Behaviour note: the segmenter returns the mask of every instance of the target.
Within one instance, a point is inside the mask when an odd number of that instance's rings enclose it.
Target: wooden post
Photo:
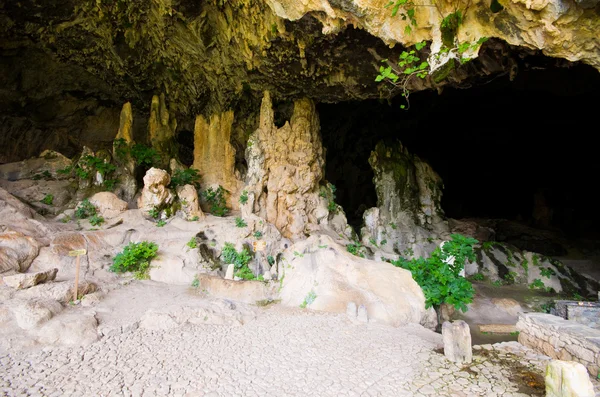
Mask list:
[[[69,252],[69,256],[75,256],[76,258],[76,264],[75,283],[74,290],[73,301],[77,301],[78,297],[78,285],[79,281],[80,265],[80,255],[84,255],[88,252],[84,249],[79,249],[81,250],[77,250],[71,251]]]

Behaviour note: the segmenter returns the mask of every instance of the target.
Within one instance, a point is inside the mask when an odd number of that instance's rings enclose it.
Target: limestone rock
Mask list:
[[[236,151],[230,142],[234,115],[232,111],[212,115],[209,120],[200,115],[196,117],[194,131],[194,161],[192,167],[201,171],[204,186],[216,186],[220,185],[230,193],[226,195],[227,206],[235,210],[239,209],[239,193],[243,184],[235,170],[235,161]]]
[[[225,276],[225,279],[232,280],[234,275],[235,265],[233,264],[228,264]]]
[[[30,265],[39,253],[40,245],[35,239],[22,233],[15,231],[8,230],[0,234],[0,273],[13,272],[26,272]]]
[[[51,344],[65,346],[86,346],[98,340],[99,336],[97,331],[98,323],[94,312],[81,313],[77,312],[63,314],[54,318],[43,326],[38,332],[38,339],[41,344]]]
[[[352,320],[356,320],[357,316],[357,307],[355,302],[348,302],[346,310],[346,313],[349,319]]]
[[[89,199],[90,203],[94,205],[98,211],[101,216],[108,219],[116,217],[122,213],[127,210],[128,206],[127,202],[118,198],[114,193],[108,192],[100,192],[95,194]]]
[[[177,154],[174,144],[174,139],[177,122],[175,118],[171,116],[167,107],[164,92],[160,96],[154,95],[152,99],[150,110],[150,116],[148,122],[148,131],[152,147],[161,155],[163,165],[167,165],[170,158]]]
[[[591,397],[595,396],[594,388],[586,369],[581,363],[570,361],[552,360],[547,364],[545,379],[547,397]]]
[[[103,299],[105,295],[102,291],[97,291],[92,293],[85,295],[81,298],[81,305],[84,307],[89,307],[93,306],[97,304]]]
[[[377,208],[366,210],[363,216],[365,225],[362,229],[363,244],[369,246],[372,240],[377,242],[379,249],[390,253],[401,252],[406,256],[406,252],[412,252],[412,257],[426,256],[437,247],[433,240],[448,235],[448,227],[444,220],[444,215],[440,205],[443,185],[441,179],[428,164],[424,162],[417,156],[410,154],[400,142],[388,147],[380,141],[372,152],[369,161],[375,175],[374,180],[377,196]],[[381,243],[385,240],[386,244]]]
[[[31,208],[16,198],[4,189],[0,187],[0,231],[4,233],[10,231],[18,232],[31,238],[34,238],[39,241],[48,240],[49,228],[46,223],[40,222],[44,219]]]
[[[24,300],[16,299],[11,302],[9,307],[13,314],[19,327],[23,329],[32,329],[51,319],[55,315],[62,311],[62,306],[56,300],[48,299],[36,299]]]
[[[40,154],[40,156],[14,163],[0,164],[0,179],[5,179],[11,181],[15,181],[25,179],[31,179],[37,176],[43,176],[46,172],[54,179],[65,179],[69,177],[64,174],[60,174],[56,171],[62,170],[72,165],[71,160],[56,151],[46,150]]]
[[[155,208],[161,208],[170,204],[174,201],[174,196],[168,187],[170,180],[170,175],[165,171],[154,167],[149,169],[143,179],[144,181],[144,187],[137,203],[139,209],[146,213]]]
[[[368,314],[367,309],[364,305],[360,305],[358,308],[357,313],[357,319],[359,322],[366,323],[368,322]]]
[[[429,321],[429,314],[425,307],[425,300],[422,290],[413,279],[409,271],[395,267],[385,262],[377,262],[357,257],[347,252],[346,248],[338,244],[328,235],[312,235],[307,239],[296,243],[283,252],[281,260],[284,264],[279,277],[283,280],[280,295],[282,305],[299,307],[308,296],[312,294],[310,309],[339,313],[346,313],[349,301],[363,307],[368,311],[369,322],[377,322],[395,326],[411,323],[420,324],[426,317]]]
[[[511,298],[493,298],[490,303],[494,304],[498,308],[506,312],[512,316],[517,316],[519,312],[523,311],[521,305],[515,300]]]
[[[71,281],[64,281],[62,282],[55,282],[37,285],[28,289],[19,291],[15,295],[15,297],[21,299],[32,299],[36,298],[40,299],[57,301],[65,304],[73,299],[74,287],[74,283]],[[78,294],[80,297],[96,291],[97,287],[94,283],[84,281],[79,283],[78,288]]]
[[[119,129],[113,143],[112,157],[118,165],[115,176],[117,181],[114,192],[128,202],[132,200],[136,193],[137,189],[137,182],[135,178],[135,161],[132,156],[130,149],[134,146],[133,131],[133,116],[131,103],[128,102],[123,105],[120,115]]]
[[[30,273],[26,273],[2,277],[5,284],[15,289],[25,289],[47,281],[51,281],[55,279],[58,270],[59,269],[55,268],[44,272]]]
[[[451,361],[457,363],[472,363],[472,350],[470,329],[468,324],[461,320],[457,320],[453,322],[446,321],[442,325],[442,334],[444,345],[444,355]]]
[[[177,191],[177,195],[181,203],[181,209],[185,215],[186,219],[190,220],[196,217],[200,218],[204,218],[205,216],[201,209],[200,209],[197,190],[194,186],[189,184],[182,186],[178,186],[176,190]]]
[[[290,120],[282,128],[277,128],[274,123],[274,113],[269,92],[265,92],[262,103],[259,127],[250,137],[246,155],[248,166],[245,190],[249,193],[248,210],[274,224],[284,237],[295,239],[304,238],[305,234],[319,229],[319,225],[328,219],[327,203],[323,201],[319,194],[324,170],[324,152],[319,132],[319,122],[314,103],[306,98],[294,102],[294,110]]]

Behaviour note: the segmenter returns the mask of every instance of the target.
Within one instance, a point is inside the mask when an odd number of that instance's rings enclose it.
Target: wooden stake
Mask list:
[[[80,255],[77,255],[76,258],[76,264],[75,283],[73,302],[77,301],[78,297],[78,285],[79,281],[80,263]]]

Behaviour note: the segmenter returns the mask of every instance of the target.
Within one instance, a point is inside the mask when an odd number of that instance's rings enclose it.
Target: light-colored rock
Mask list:
[[[178,186],[176,190],[177,191],[177,195],[181,203],[181,209],[185,215],[186,219],[190,220],[197,217],[199,219],[206,217],[199,206],[198,193],[196,189],[193,185]]]
[[[442,334],[444,345],[444,355],[451,361],[457,363],[472,363],[472,350],[470,329],[468,324],[461,320],[457,320],[453,322],[446,321],[442,325]]]
[[[552,360],[547,364],[545,379],[547,397],[595,397],[594,388],[586,369],[583,365],[577,362],[571,361]]]
[[[372,246],[371,241],[374,240],[378,245],[378,249],[390,254],[401,252],[404,257],[420,257],[427,256],[437,247],[434,240],[448,235],[448,226],[444,219],[444,214],[440,206],[443,184],[441,179],[430,166],[417,156],[412,154],[399,142],[389,146],[380,141],[371,153],[369,161],[374,173],[374,180],[377,196],[377,207],[364,212],[364,226],[361,231],[362,243],[367,246]],[[385,240],[387,244],[380,244]]]
[[[102,291],[97,291],[92,293],[84,295],[81,299],[81,305],[84,307],[89,307],[93,306],[97,304],[103,299],[105,295]]]
[[[114,193],[108,192],[100,192],[95,194],[89,198],[90,203],[94,205],[101,216],[107,219],[113,218],[120,215],[127,210],[128,206],[127,202],[118,198]]]
[[[28,273],[19,274],[8,276],[3,277],[3,280],[6,285],[15,289],[24,289],[29,288],[41,283],[54,280],[59,269],[55,268],[44,272]]]
[[[170,180],[170,175],[165,171],[154,167],[149,169],[143,179],[144,181],[144,187],[137,203],[139,209],[145,213],[147,213],[155,208],[162,208],[171,204],[174,200],[174,196],[168,187]]]
[[[70,313],[64,313],[47,322],[37,333],[39,342],[43,344],[51,344],[63,346],[86,346],[98,340],[99,336],[97,331],[98,323],[94,312],[74,312]]]
[[[115,138],[113,145],[113,158],[118,165],[115,177],[117,181],[114,192],[128,202],[134,198],[137,190],[137,182],[135,178],[135,161],[131,155],[130,150],[135,143],[133,137],[133,115],[131,103],[128,102],[123,105],[120,115],[119,129]]]
[[[519,303],[515,300],[511,298],[493,298],[490,303],[494,304],[497,308],[506,312],[512,316],[517,316],[519,312],[523,311],[523,309]]]
[[[4,233],[0,233],[0,273],[13,272],[26,272],[33,261],[39,253],[40,248],[40,244],[32,237],[25,235],[21,232],[5,229]]]
[[[18,325],[20,328],[29,330],[39,326],[50,319],[55,315],[62,311],[62,307],[60,303],[55,300],[49,299],[34,299],[26,300],[16,299],[11,302],[9,308],[14,316]]]
[[[280,279],[283,279],[280,297],[283,305],[299,307],[312,290],[316,296],[309,309],[340,313],[345,313],[349,302],[364,306],[368,312],[369,322],[378,322],[396,326],[412,323],[418,324],[429,316],[425,307],[425,300],[422,290],[413,279],[409,271],[392,266],[388,263],[368,260],[353,255],[327,235],[313,235],[307,239],[296,243],[283,252]]]
[[[212,115],[208,120],[202,115],[196,116],[194,131],[194,161],[192,167],[201,171],[203,186],[221,186],[230,193],[225,195],[227,207],[235,210],[239,209],[239,196],[243,182],[235,170],[235,161],[236,151],[230,142],[234,115],[233,111],[228,111]]]
[[[346,310],[346,313],[349,319],[354,320],[356,320],[357,316],[357,307],[355,302],[348,302]]]
[[[154,95],[151,102],[150,111],[150,116],[148,122],[148,132],[152,146],[161,156],[161,162],[163,166],[168,165],[169,159],[177,155],[174,143],[174,138],[177,125],[177,119],[171,115],[167,106],[164,92],[160,96]]]
[[[192,324],[207,324],[237,326],[242,325],[252,320],[256,317],[255,313],[239,303],[237,305],[225,300],[218,299],[206,302],[193,306],[177,306],[179,305],[166,306],[160,309],[150,309],[143,315],[140,321],[139,327],[143,329],[154,330],[170,330],[187,323]]]
[[[272,275],[270,271],[268,269],[263,275],[264,280],[267,281],[271,280],[272,279]]]
[[[364,305],[360,305],[358,308],[357,313],[357,319],[358,321],[363,323],[367,323],[369,319],[368,318],[368,314],[367,309]]]
[[[250,137],[246,155],[248,166],[246,189],[249,199],[242,212],[252,212],[274,224],[284,237],[293,239],[304,238],[305,234],[319,229],[319,225],[327,223],[329,215],[326,200],[319,195],[324,169],[324,152],[321,141],[319,119],[313,102],[307,99],[295,100],[293,113],[289,122],[279,129],[274,123],[274,113],[269,92],[265,92],[261,107],[259,127]]]
[[[73,299],[74,287],[74,281],[64,281],[62,282],[55,282],[37,285],[33,287],[24,290],[18,291],[15,295],[16,298],[25,299],[32,299],[36,298],[54,300],[65,304],[69,302]],[[80,297],[96,291],[97,287],[94,283],[84,281],[79,283],[78,288],[78,294]]]
[[[11,181],[15,181],[25,179],[30,179],[37,175],[41,175],[46,171],[55,179],[64,179],[68,177],[56,171],[64,169],[72,165],[71,160],[56,151],[46,150],[39,155],[40,156],[18,162],[2,164],[0,166],[0,179],[5,179]]]

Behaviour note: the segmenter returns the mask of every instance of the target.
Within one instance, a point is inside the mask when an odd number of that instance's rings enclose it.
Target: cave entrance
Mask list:
[[[535,227],[556,228],[576,238],[596,234],[596,222],[600,221],[594,180],[600,169],[593,131],[588,126],[597,124],[597,114],[600,101],[600,72],[586,65],[573,65],[568,68],[550,68],[520,72],[511,82],[507,76],[497,78],[485,84],[466,89],[446,88],[441,95],[431,90],[410,95],[410,111],[400,109],[401,100],[384,101],[370,100],[318,105],[324,145],[327,149],[326,178],[337,187],[337,201],[345,210],[350,224],[358,231],[364,210],[377,205],[372,171],[368,163],[370,152],[380,140],[400,140],[410,152],[429,162],[442,178],[445,186],[442,207],[448,218],[498,218],[521,221]]]

